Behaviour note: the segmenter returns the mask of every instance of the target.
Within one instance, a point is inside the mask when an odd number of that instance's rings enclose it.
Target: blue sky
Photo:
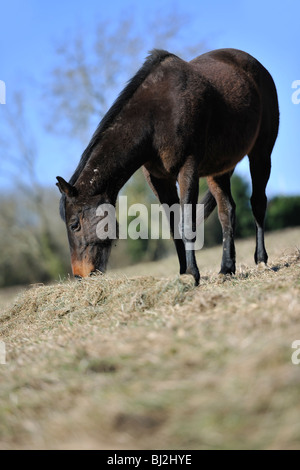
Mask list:
[[[88,37],[100,21],[107,21],[113,25],[120,21],[122,15],[129,13],[141,27],[149,15],[157,15],[167,22],[170,11],[176,10],[178,15],[183,14],[190,19],[181,37],[180,49],[184,51],[184,45],[204,40],[208,49],[232,47],[247,51],[263,63],[273,76],[278,91],[281,117],[280,133],[273,154],[272,174],[268,188],[268,195],[283,194],[300,194],[299,178],[300,170],[300,105],[292,104],[292,82],[300,79],[300,63],[299,56],[300,34],[300,3],[295,0],[287,0],[280,2],[265,0],[217,0],[213,1],[191,0],[147,0],[139,1],[113,0],[109,2],[101,0],[18,0],[0,1],[0,80],[5,81],[7,89],[6,105],[0,105],[0,132],[5,132],[5,115],[4,106],[10,107],[10,98],[16,90],[24,90],[26,97],[26,117],[37,142],[39,154],[37,169],[40,181],[48,185],[54,185],[56,175],[60,174],[66,178],[70,177],[78,162],[84,147],[78,142],[67,146],[67,141],[45,131],[43,123],[41,96],[38,91],[39,83],[45,83],[50,70],[55,66],[57,59],[55,48],[57,44],[68,40],[79,27]],[[237,167],[242,174],[248,175],[248,164],[247,159]],[[3,173],[0,177],[0,189],[10,184]],[[5,149],[0,146],[0,159],[5,153]],[[145,49],[144,56],[149,52]]]

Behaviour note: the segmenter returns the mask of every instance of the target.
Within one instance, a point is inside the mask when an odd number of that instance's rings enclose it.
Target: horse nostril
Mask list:
[[[78,275],[76,275],[74,276],[76,280],[81,281],[82,280],[82,276]]]

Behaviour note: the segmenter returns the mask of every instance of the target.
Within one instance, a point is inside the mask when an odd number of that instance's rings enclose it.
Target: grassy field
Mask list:
[[[34,286],[22,293],[8,306],[14,292],[4,292],[1,302],[0,339],[6,343],[7,365],[0,365],[0,449],[300,449],[300,367],[291,363],[292,342],[300,338],[300,228],[268,234],[266,240],[269,256],[269,269],[259,270],[253,264],[254,239],[237,242],[237,275],[220,279],[218,273],[221,257],[221,247],[200,251],[197,256],[201,273],[201,286],[195,289],[191,276],[177,276],[177,260],[172,257],[157,263],[148,263],[79,282],[65,281],[49,286]]]

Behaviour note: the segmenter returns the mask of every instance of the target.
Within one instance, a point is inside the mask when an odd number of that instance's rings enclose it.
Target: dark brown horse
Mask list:
[[[102,120],[83,155],[74,174],[68,183],[58,176],[58,186],[62,194],[60,209],[62,217],[66,224],[70,247],[72,267],[75,276],[86,276],[95,271],[105,272],[112,240],[100,241],[96,235],[97,218],[96,210],[100,203],[116,204],[117,195],[124,184],[139,167],[143,166],[145,177],[160,201],[171,206],[175,203],[196,205],[198,197],[199,177],[206,177],[209,189],[203,201],[206,218],[217,205],[223,233],[223,251],[221,274],[235,273],[235,252],[234,241],[235,207],[230,188],[230,178],[236,165],[245,155],[249,157],[253,191],[251,201],[256,227],[255,263],[266,263],[268,258],[264,243],[264,223],[267,201],[265,190],[269,178],[271,165],[270,156],[278,133],[279,115],[277,95],[274,83],[269,73],[256,59],[244,52],[232,49],[223,49],[205,53],[188,63],[166,51],[154,50]],[[184,234],[182,239],[174,239],[180,265],[180,274],[191,273],[198,285],[200,277],[193,250],[185,249],[186,241]],[[170,219],[171,230],[174,234],[174,220]],[[195,227],[195,210],[191,224]],[[179,197],[175,183],[179,182]]]

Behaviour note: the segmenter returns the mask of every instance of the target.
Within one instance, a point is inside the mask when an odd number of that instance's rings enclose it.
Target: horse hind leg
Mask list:
[[[252,151],[249,154],[250,169],[252,181],[252,189],[251,204],[256,226],[256,247],[254,257],[255,263],[259,265],[261,263],[267,264],[268,258],[264,240],[264,226],[267,203],[267,199],[265,191],[267,183],[269,179],[271,168],[271,151],[267,151],[261,146],[256,145]]]
[[[236,268],[236,261],[234,240],[235,224],[235,203],[231,195],[230,178],[233,172],[229,172],[220,176],[207,177],[207,181],[209,188],[217,203],[219,219],[222,227],[223,239],[223,251],[220,274],[235,274]]]
[[[271,166],[271,154],[278,134],[279,118],[278,100],[275,85],[270,75],[265,73],[261,76],[262,98],[262,106],[263,108],[259,134],[255,143],[252,149],[248,154],[252,181],[252,189],[251,204],[256,226],[256,247],[254,256],[256,264],[267,263],[268,257],[264,242],[264,226],[267,203],[267,199],[265,191],[270,176]]]
[[[199,178],[197,168],[197,163],[194,157],[190,156],[186,161],[179,173],[178,180],[180,191],[180,200],[182,215],[181,225],[182,235],[182,239],[185,247],[186,255],[186,273],[191,274],[194,278],[196,287],[199,285],[200,275],[196,260],[195,253],[194,244],[196,240],[196,236],[194,234],[196,233],[197,211],[197,204],[199,189]]]

